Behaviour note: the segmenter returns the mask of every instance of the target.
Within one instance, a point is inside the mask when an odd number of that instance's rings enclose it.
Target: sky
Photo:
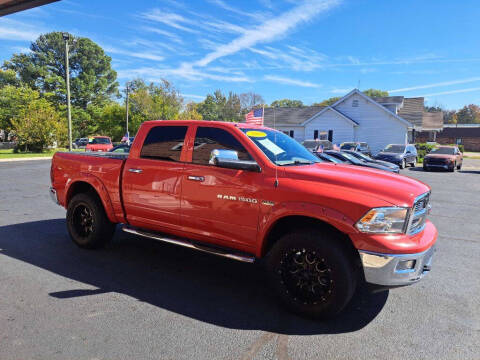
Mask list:
[[[29,51],[29,46],[40,34],[53,31],[67,31],[77,36],[88,37],[100,45],[111,58],[122,88],[126,81],[139,77],[156,83],[163,78],[171,81],[187,101],[199,101],[217,89],[239,93],[251,91],[261,94],[267,103],[285,98],[302,100],[307,105],[334,96],[342,96],[357,87],[361,90],[372,88],[387,90],[393,95],[409,97],[424,96],[428,105],[455,109],[471,103],[480,103],[480,3],[476,0],[416,0],[388,1],[366,0],[249,0],[239,1],[217,0],[114,0],[62,0],[55,3],[0,18],[0,64],[16,53]]]

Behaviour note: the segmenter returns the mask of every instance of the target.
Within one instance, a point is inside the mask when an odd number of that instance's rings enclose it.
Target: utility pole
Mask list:
[[[127,144],[130,144],[129,135],[128,125],[129,117],[129,84],[127,81],[126,86],[126,128]]]
[[[72,151],[72,137],[71,114],[70,92],[69,73],[69,45],[68,43],[70,36],[67,32],[62,34],[64,41],[65,39],[65,76],[66,80],[67,100],[67,105],[68,127],[68,133],[69,151]]]

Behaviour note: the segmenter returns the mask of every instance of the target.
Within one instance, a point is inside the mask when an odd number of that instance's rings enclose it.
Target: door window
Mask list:
[[[207,127],[198,127],[196,132],[192,162],[198,164],[209,165],[210,157],[212,150],[219,149],[232,150],[238,152],[238,160],[253,160],[241,143],[231,134],[227,131],[219,128]]]
[[[144,142],[141,152],[141,158],[146,158],[170,161],[180,161],[181,152],[183,147],[185,137],[188,126],[158,126],[151,129]]]

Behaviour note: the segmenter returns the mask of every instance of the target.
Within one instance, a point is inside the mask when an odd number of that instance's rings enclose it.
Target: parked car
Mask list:
[[[348,153],[341,151],[329,150],[324,152],[325,153],[342,161],[351,165],[367,167],[390,172],[399,173],[399,169],[393,169],[393,168],[374,163],[368,162],[361,160],[354,156]]]
[[[326,162],[339,163],[343,163],[345,162],[341,160],[325,153],[326,152],[315,152],[314,154],[320,159]]]
[[[124,144],[116,146],[110,150],[109,151],[109,152],[120,153],[129,153],[131,145]]]
[[[85,151],[102,152],[110,151],[113,147],[113,146],[112,142],[110,138],[105,136],[96,136],[89,138],[88,144],[86,146]]]
[[[374,159],[369,156],[362,153],[356,151],[346,150],[347,151],[342,151],[355,157],[360,160],[370,163],[378,164],[390,168],[395,172],[398,173],[399,171],[399,166],[392,163],[386,161],[378,160]]]
[[[310,151],[313,152],[318,152],[319,149],[326,150],[334,149],[333,148],[333,144],[328,140],[320,140],[317,139],[313,140],[303,140],[302,145]]]
[[[340,150],[347,150],[360,152],[365,154],[371,156],[371,151],[368,144],[365,142],[345,142],[340,145]]]
[[[391,287],[414,284],[429,272],[438,234],[434,225],[427,219],[430,193],[430,186],[412,178],[351,166],[334,166],[322,162],[291,137],[270,128],[240,123],[177,120],[143,122],[129,154],[58,152],[54,154],[50,171],[51,183],[50,194],[54,202],[66,208],[66,227],[71,238],[79,247],[92,249],[104,246],[113,236],[118,223],[125,232],[248,263],[264,258],[268,278],[276,297],[293,312],[315,318],[332,317],[341,312],[354,296],[357,285],[364,281],[384,287]],[[196,301],[193,297],[184,301]]]
[[[80,148],[85,148],[88,143],[88,138],[78,138],[72,143],[73,147],[77,149]]]
[[[463,155],[459,149],[455,146],[440,146],[440,147],[433,149],[430,153],[425,156],[423,163],[423,169],[427,171],[433,168],[438,168],[448,170],[452,172],[461,169],[463,161]]]
[[[385,161],[399,165],[401,169],[405,168],[409,164],[413,167],[415,167],[417,162],[417,151],[414,145],[408,144],[409,145],[395,144],[389,144],[380,152],[375,156],[375,159]]]

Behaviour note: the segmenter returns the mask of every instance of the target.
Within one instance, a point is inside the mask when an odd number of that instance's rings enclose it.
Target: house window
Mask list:
[[[290,130],[289,135],[289,136],[293,138],[294,136],[294,130]]]
[[[320,132],[319,140],[327,140],[327,132],[325,131],[321,131],[323,132]]]
[[[328,140],[331,142],[333,142],[333,130],[329,130],[328,133]]]
[[[352,107],[358,107],[359,103],[359,101],[355,99],[355,100],[352,101]]]
[[[314,139],[317,139],[319,134],[319,131],[318,130],[314,130]]]

